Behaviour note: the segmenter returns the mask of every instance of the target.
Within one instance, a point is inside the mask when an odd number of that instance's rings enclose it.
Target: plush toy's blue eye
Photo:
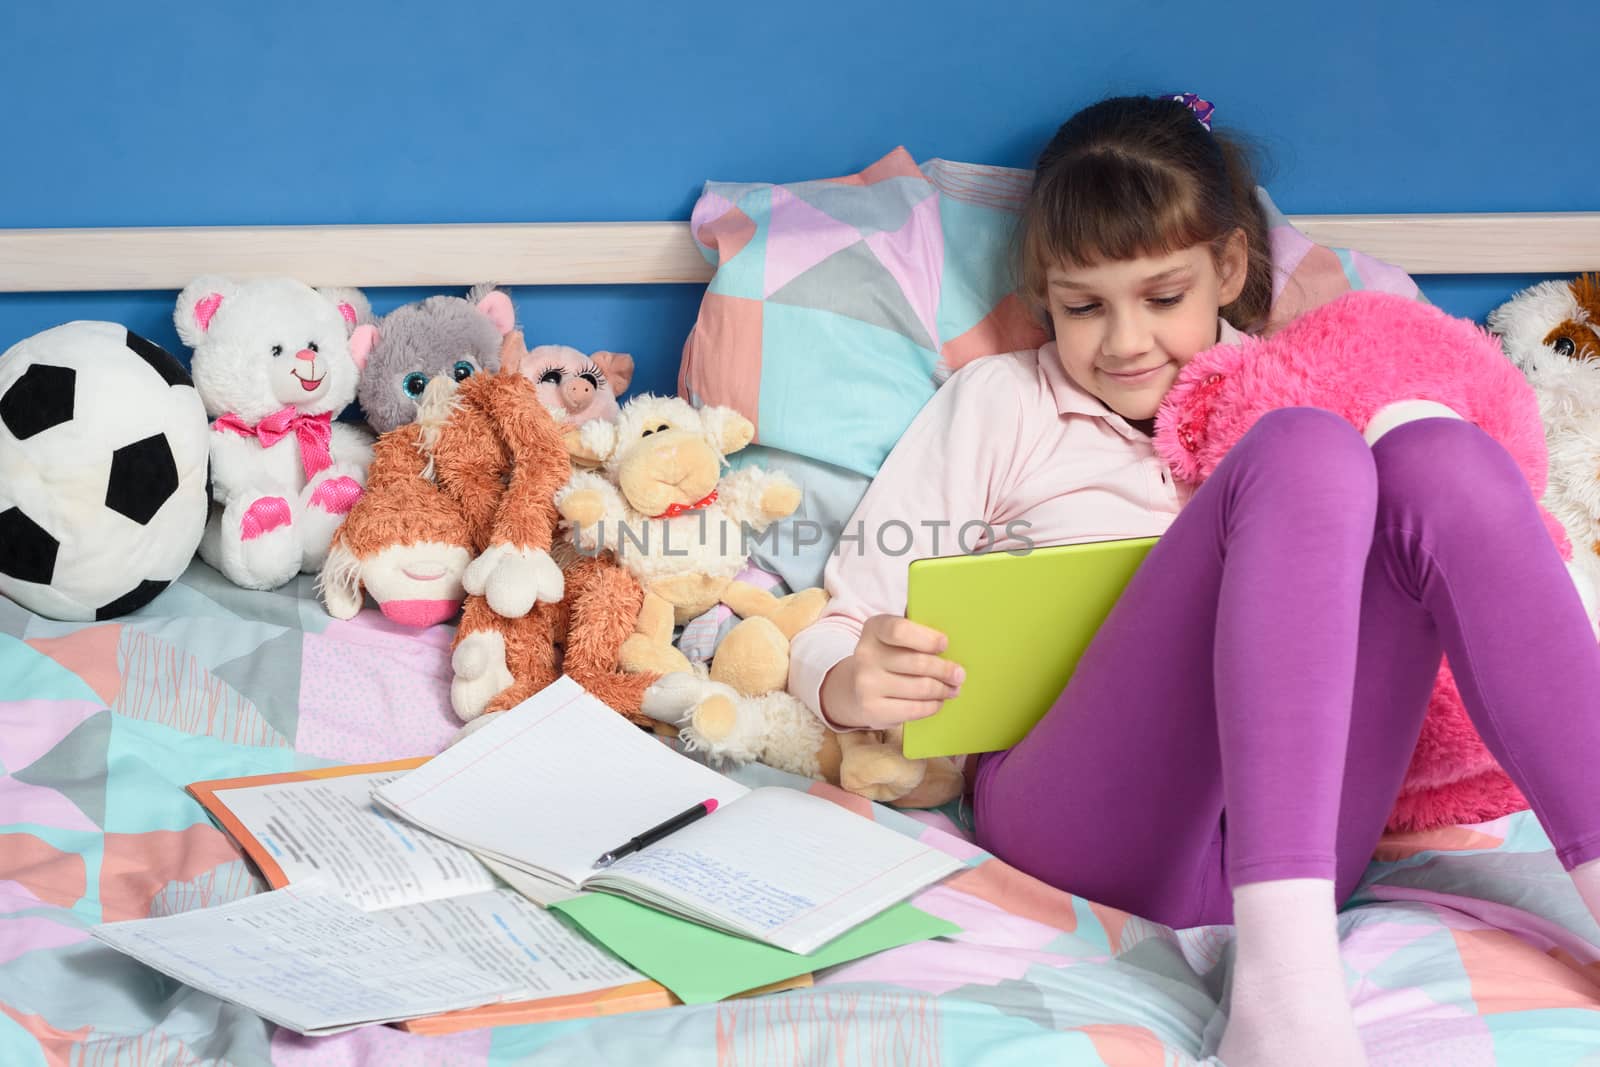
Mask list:
[[[470,361],[464,360],[460,360],[455,362],[452,368],[452,375],[455,381],[460,382],[470,377],[475,373],[476,367]]]
[[[407,397],[414,400],[422,396],[427,384],[427,376],[419,372],[413,372],[405,376],[402,382],[402,390]]]

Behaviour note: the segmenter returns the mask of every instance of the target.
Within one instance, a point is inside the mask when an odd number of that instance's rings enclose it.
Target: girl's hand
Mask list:
[[[949,642],[942,633],[899,616],[883,614],[867,619],[854,653],[836,665],[824,678],[820,698],[825,717],[839,727],[881,729],[934,714],[944,701],[957,695],[965,673],[957,664],[938,658]]]

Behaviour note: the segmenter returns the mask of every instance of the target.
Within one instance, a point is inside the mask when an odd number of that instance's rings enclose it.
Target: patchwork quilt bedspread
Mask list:
[[[857,802],[866,811],[961,857],[965,871],[916,897],[916,904],[960,924],[962,933],[819,972],[814,988],[697,1007],[425,1037],[376,1026],[328,1038],[304,1038],[151,971],[90,939],[91,924],[215,905],[261,890],[264,885],[182,789],[189,781],[427,754],[441,748],[457,727],[448,707],[450,629],[401,630],[370,610],[347,623],[326,616],[305,577],[272,594],[239,590],[199,563],[146,609],[110,623],[68,624],[37,617],[0,598],[0,1063],[10,1067],[77,1064],[666,1064],[789,1065],[1079,1064],[1154,1065],[1194,1062],[1214,1048],[1222,1025],[1232,932],[1225,926],[1176,931],[1050,888],[982,852],[946,812],[909,815]],[[1600,1065],[1600,938],[1532,817],[1524,812],[1492,823],[1387,839],[1341,921],[1347,981],[1372,1063]],[[828,789],[757,766],[740,772],[746,779]]]

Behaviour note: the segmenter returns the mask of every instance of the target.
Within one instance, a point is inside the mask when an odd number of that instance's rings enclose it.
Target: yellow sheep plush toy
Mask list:
[[[686,745],[721,763],[759,760],[780,769],[827,780],[868,798],[912,806],[933,806],[959,795],[962,776],[949,761],[910,761],[899,752],[897,739],[866,733],[836,735],[786,692],[790,638],[820,615],[827,598],[821,589],[805,589],[780,598],[734,578],[745,565],[755,538],[799,507],[801,489],[784,474],[749,467],[723,476],[726,457],[749,444],[755,431],[748,419],[725,407],[695,408],[682,399],[644,395],[625,403],[614,421],[589,421],[566,436],[574,464],[593,468],[576,472],[554,500],[575,545],[581,553],[611,552],[645,587],[645,600],[636,632],[621,648],[620,664],[624,670],[662,674],[643,712],[680,733]],[[721,602],[742,619],[723,639],[708,671],[695,669],[672,644],[673,630]]]
[[[826,599],[821,589],[808,589],[781,599],[749,586],[741,600],[746,611],[768,611],[774,614],[748,615],[720,642],[708,672],[702,668],[665,675],[647,692],[641,711],[676,730],[688,750],[704,752],[714,764],[759,762],[799,775],[822,779],[868,799],[910,808],[935,807],[959,796],[965,782],[958,764],[952,759],[910,760],[903,755],[899,730],[833,733],[805,705],[786,691],[789,639],[820,615]],[[780,604],[793,610],[777,614]]]
[[[680,398],[643,395],[623,404],[616,419],[587,421],[567,441],[575,462],[599,468],[577,471],[555,499],[578,551],[591,555],[609,549],[619,563],[636,576],[647,593],[637,636],[623,651],[623,664],[630,669],[663,673],[688,670],[687,660],[671,646],[672,629],[721,603],[745,563],[752,544],[772,523],[793,513],[801,500],[800,488],[784,474],[749,468],[723,476],[726,457],[747,445],[755,432],[750,421],[727,407],[696,409]],[[768,613],[805,609],[791,600]]]

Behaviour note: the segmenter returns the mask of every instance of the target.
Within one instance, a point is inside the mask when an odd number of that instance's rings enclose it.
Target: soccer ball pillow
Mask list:
[[[149,602],[183,571],[195,554],[207,516],[208,419],[185,368],[161,347],[112,322],[77,321],[26,338],[0,356],[0,592],[38,614],[65,620],[101,620],[128,613]]]

